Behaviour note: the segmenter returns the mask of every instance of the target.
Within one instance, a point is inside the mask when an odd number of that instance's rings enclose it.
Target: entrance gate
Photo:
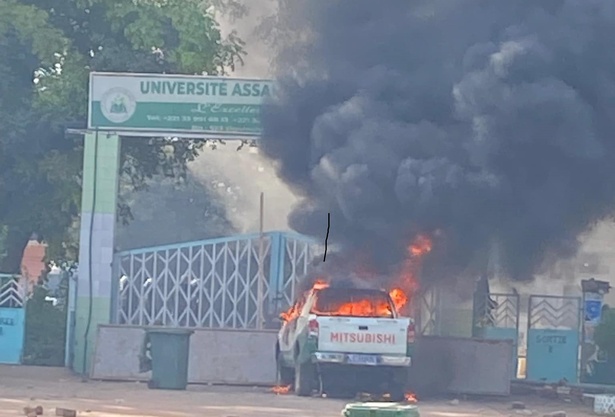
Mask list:
[[[310,238],[293,233],[270,232],[259,235],[245,235],[125,251],[115,255],[114,264],[116,268],[113,295],[118,294],[112,312],[112,323],[142,326],[161,325],[175,327],[258,329],[277,326],[278,313],[292,304],[296,282],[306,272],[310,262],[320,252],[320,246]]]
[[[581,297],[532,295],[529,300],[528,314],[527,361],[527,380],[555,382],[565,379],[570,382],[578,382],[578,364],[581,318]]]
[[[257,140],[261,135],[260,111],[266,99],[272,95],[273,84],[271,80],[161,74],[142,74],[94,73],[90,74],[87,129],[67,131],[85,136],[82,186],[79,267],[74,312],[73,369],[83,374],[88,374],[98,324],[108,324],[114,313],[117,292],[113,291],[114,282],[113,259],[116,254],[114,243],[120,163],[120,141],[126,138],[142,138],[163,137],[173,141],[183,138],[202,140],[215,139],[245,141]],[[166,249],[157,253],[130,254],[129,268],[139,272],[138,276],[127,274],[133,282],[128,283],[130,295],[128,309],[123,311],[125,322],[138,322],[189,323],[193,322],[232,323],[238,326],[249,326],[241,316],[229,313],[230,303],[238,301],[244,309],[254,308],[250,296],[238,290],[222,289],[212,280],[216,294],[225,295],[214,300],[198,294],[201,312],[182,310],[182,303],[195,303],[190,273],[182,275],[186,264],[196,265],[195,256],[207,259],[205,252],[189,247],[180,250]],[[216,84],[216,95],[185,94],[185,87],[206,86]],[[164,91],[143,90],[142,85],[163,85],[178,86]],[[203,308],[207,302],[222,303],[215,314],[206,316],[210,306]],[[227,269],[235,260],[229,255],[217,264]],[[260,271],[257,286],[262,294],[267,284]],[[153,287],[154,279],[165,283],[164,296],[160,296],[161,289]],[[157,280],[162,270],[167,278],[174,268],[174,282],[169,279]],[[146,277],[145,271],[156,267],[156,273]],[[259,259],[263,259],[264,248],[258,246]],[[230,290],[234,297],[225,297]],[[239,287],[241,283],[239,279],[234,281]],[[170,283],[173,293],[168,293]]]
[[[518,294],[487,293],[477,292],[474,297],[474,311],[473,336],[486,339],[495,340],[513,340],[513,358],[512,356],[514,374],[516,375],[517,369],[518,344],[519,326],[520,299]]]
[[[440,334],[440,315],[441,311],[439,287],[433,286],[425,291],[417,294],[417,298],[415,304],[412,309],[414,316],[418,334],[427,336]]]
[[[9,275],[0,274],[0,364],[17,364],[21,363],[25,333],[25,294],[24,289],[20,282],[18,277],[14,277]]]

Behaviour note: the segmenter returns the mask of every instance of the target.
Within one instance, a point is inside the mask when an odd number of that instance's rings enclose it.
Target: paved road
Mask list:
[[[17,416],[25,406],[43,405],[47,416],[54,415],[54,407],[77,409],[80,417],[118,417],[123,416],[166,417],[186,417],[191,416],[216,417],[340,417],[340,412],[347,401],[317,398],[298,398],[292,395],[275,395],[262,388],[194,386],[183,392],[149,390],[144,383],[84,382],[62,369],[50,368],[0,366],[0,417]],[[447,417],[516,416],[523,415],[510,410],[511,398],[499,401],[462,401],[453,405],[447,401],[419,402],[421,417]],[[562,402],[548,403],[538,398],[523,399],[536,417],[549,412],[566,410],[568,417],[592,416],[588,406],[566,404]]]

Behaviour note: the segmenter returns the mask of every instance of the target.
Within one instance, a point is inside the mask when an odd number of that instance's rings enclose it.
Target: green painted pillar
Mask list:
[[[78,373],[89,375],[91,358],[96,340],[97,328],[99,324],[109,324],[111,315],[112,285],[112,262],[113,258],[119,171],[120,139],[117,135],[98,132],[91,132],[85,135],[79,260],[79,270],[77,283],[76,316],[74,345],[73,370]]]

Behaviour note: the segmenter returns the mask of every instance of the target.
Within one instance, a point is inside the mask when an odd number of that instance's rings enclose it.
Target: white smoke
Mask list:
[[[289,229],[287,219],[292,207],[298,199],[286,184],[277,177],[273,164],[270,160],[259,153],[257,148],[245,147],[237,152],[238,142],[230,141],[225,145],[218,146],[216,150],[206,149],[189,167],[205,186],[213,188],[227,207],[229,220],[240,232],[245,233],[258,231],[260,214],[260,192],[265,194],[264,221],[265,230],[284,230]],[[237,2],[247,7],[247,15],[236,19],[232,14],[218,15],[223,38],[234,32],[246,43],[247,54],[244,66],[239,66],[231,76],[253,78],[271,78],[270,66],[271,60],[270,50],[258,33],[258,29],[263,19],[269,18],[275,14],[277,2],[273,0],[242,0]]]
[[[215,150],[206,150],[191,164],[190,168],[203,184],[215,190],[227,208],[227,216],[235,228],[243,233],[257,232],[259,228],[260,214],[260,193],[264,193],[265,198],[264,211],[264,224],[265,230],[288,230],[287,216],[297,199],[288,187],[280,181],[276,174],[272,162],[257,153],[252,153],[254,148],[237,151],[237,146],[231,141],[225,146],[219,147]]]

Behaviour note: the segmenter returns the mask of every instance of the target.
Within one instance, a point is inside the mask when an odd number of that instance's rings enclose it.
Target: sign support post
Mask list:
[[[74,354],[73,365],[74,370],[85,375],[89,375],[91,354],[96,341],[97,324],[109,324],[111,311],[112,265],[115,230],[120,148],[120,139],[118,135],[110,133],[88,132],[85,136],[79,258],[77,289]]]
[[[121,278],[113,275],[113,264],[117,198],[119,179],[121,138],[146,138],[155,137],[242,140],[256,139],[261,136],[260,112],[264,101],[273,94],[273,84],[270,80],[158,74],[106,73],[92,72],[90,77],[87,131],[78,133],[85,134],[79,260],[74,332],[66,332],[75,338],[67,341],[73,348],[72,369],[85,377],[89,375],[99,324],[109,324],[114,316],[116,281]]]

